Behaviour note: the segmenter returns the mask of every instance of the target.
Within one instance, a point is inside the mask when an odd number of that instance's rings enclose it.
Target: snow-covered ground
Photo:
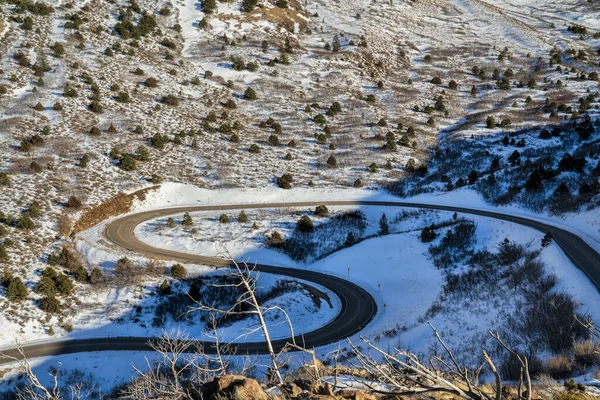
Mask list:
[[[296,263],[280,252],[265,248],[262,235],[235,220],[237,212],[228,213],[233,218],[229,224],[219,224],[216,213],[193,213],[193,219],[199,228],[194,238],[184,233],[170,241],[156,233],[151,222],[138,228],[142,240],[162,247],[214,255],[226,248],[237,258],[253,262],[270,263],[287,267],[306,268],[336,275],[357,283],[372,293],[378,304],[379,315],[359,334],[385,347],[401,345],[417,352],[427,352],[433,340],[432,332],[423,317],[439,296],[443,275],[433,264],[426,245],[419,238],[422,227],[452,219],[452,213],[436,211],[410,212],[410,208],[365,206],[360,208],[367,217],[366,237],[377,232],[379,219],[384,211],[390,222],[391,235],[371,238],[310,264]],[[541,249],[542,233],[513,223],[486,218],[460,215],[474,220],[477,227],[476,249],[495,249],[506,238],[526,246],[528,250],[542,250],[539,257],[558,278],[556,289],[569,291],[580,303],[580,311],[600,322],[600,295],[582,272],[572,265],[555,243]],[[135,206],[136,211],[162,208],[171,206],[298,201],[355,200],[361,199],[390,200],[395,198],[383,192],[368,190],[299,190],[292,192],[281,190],[212,191],[176,184],[165,184],[143,202]],[[106,308],[97,308],[71,319],[74,329],[69,335],[59,333],[61,337],[83,337],[113,335],[157,335],[159,330],[149,327],[143,328],[123,317],[132,314],[136,304],[147,302],[151,286],[144,285],[138,289],[94,293],[92,301],[114,310],[114,315],[105,314]],[[454,310],[451,319],[442,313],[431,320],[451,347],[474,340],[501,323],[502,310],[511,309],[506,299],[498,298]],[[340,305],[332,295],[333,309],[324,303],[318,312],[310,308],[309,298],[299,299],[296,294],[279,299],[286,306],[297,333],[315,329],[333,318]],[[104,223],[78,236],[77,245],[88,261],[108,269],[122,255],[119,250],[110,248],[101,236]],[[296,211],[308,212],[300,208],[280,210],[246,210],[252,221],[260,215],[260,229],[267,231],[276,226],[284,235],[292,231],[297,215]],[[409,201],[492,209],[475,196],[465,190],[459,198],[457,192],[444,196],[423,196]],[[236,337],[248,327],[249,320],[228,326],[219,334],[226,340]],[[579,219],[534,216],[562,226],[582,226]],[[286,337],[289,331],[287,325],[273,317],[273,337]],[[210,274],[212,269],[187,265],[190,275]],[[591,245],[598,237],[592,224],[583,226]],[[276,278],[262,274],[261,279],[265,287],[271,286]],[[186,329],[194,337],[201,337],[197,327],[187,325]],[[528,212],[506,208],[499,211],[532,216]],[[330,345],[319,350],[323,356],[336,346]],[[349,207],[331,207],[332,215]],[[40,335],[34,334],[24,340],[42,339]],[[167,330],[180,325],[174,323],[166,326]],[[249,341],[260,340],[260,335],[254,335]],[[215,241],[222,243],[222,247],[213,245]],[[5,346],[10,338],[5,337]]]

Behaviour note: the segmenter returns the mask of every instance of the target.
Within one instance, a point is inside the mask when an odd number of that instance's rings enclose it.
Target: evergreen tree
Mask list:
[[[541,241],[541,246],[544,248],[550,245],[552,241],[552,236],[549,232],[545,234]]]
[[[381,236],[388,235],[389,233],[389,226],[386,214],[384,212],[381,217],[379,222],[379,226],[378,235]]]
[[[67,296],[71,294],[73,290],[73,285],[71,280],[68,276],[63,273],[62,273],[57,276],[57,277],[55,281],[58,293],[64,296]]]
[[[55,283],[53,279],[47,276],[42,276],[42,277],[37,284],[36,289],[37,293],[41,295],[47,296],[54,295],[56,292],[56,287]]]
[[[173,218],[171,217],[169,217],[167,221],[167,226],[170,228],[175,228],[175,222]]]
[[[3,244],[0,244],[0,261],[7,260],[8,260],[9,257],[5,247]],[[2,229],[4,229],[3,227]]]
[[[255,100],[257,97],[256,93],[254,89],[250,87],[249,87],[245,90],[244,94],[244,98],[248,100]]]
[[[193,221],[191,216],[186,212],[183,217],[182,224],[184,226],[188,227],[193,226]]]
[[[340,37],[336,34],[333,39],[332,46],[332,51],[335,52],[339,52],[341,46],[339,38]]]
[[[90,277],[85,267],[81,266],[75,271],[75,279],[80,282],[84,283],[89,281],[90,279]]]
[[[54,313],[52,314],[60,313],[61,309],[61,305],[59,300],[54,296],[46,296],[41,299],[40,298],[39,307],[42,311],[49,313]]]
[[[437,236],[433,223],[431,227],[425,227],[422,231],[420,237],[422,242],[425,243],[433,241]]]
[[[160,285],[159,290],[160,294],[162,295],[166,295],[171,294],[171,288],[167,280],[164,280],[162,284]]]
[[[227,215],[225,214],[221,214],[219,218],[219,222],[222,223],[229,223],[229,219]]]
[[[103,276],[101,271],[98,267],[94,267],[91,272],[89,280],[91,284],[95,285],[103,281]]]
[[[27,288],[19,277],[15,277],[10,280],[8,287],[6,296],[9,301],[21,301],[27,298],[28,292]]]
[[[202,7],[204,12],[208,14],[212,14],[217,8],[217,5],[216,0],[202,0]]]
[[[353,232],[349,232],[347,235],[347,237],[344,243],[344,247],[349,247],[355,244],[356,243],[356,239],[354,234]]]
[[[314,225],[312,220],[307,215],[303,215],[298,221],[297,224],[296,229],[301,232],[309,232],[313,230],[314,229]]]
[[[249,219],[245,211],[243,210],[239,213],[238,217],[238,221],[241,223],[247,223]]]

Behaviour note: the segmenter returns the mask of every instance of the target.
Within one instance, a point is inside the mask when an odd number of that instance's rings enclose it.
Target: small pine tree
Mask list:
[[[91,272],[89,280],[92,285],[95,285],[102,282],[103,280],[103,276],[101,271],[98,267],[94,267]]]
[[[42,276],[42,277],[37,284],[36,289],[37,293],[41,295],[48,296],[55,295],[56,291],[56,286],[54,280],[48,276]]]
[[[422,231],[420,236],[421,240],[423,243],[427,243],[432,241],[437,237],[437,233],[435,231],[433,225],[430,227],[425,227]]]
[[[384,212],[381,217],[379,222],[379,226],[378,235],[381,236],[388,235],[389,233],[389,226],[386,214]]]
[[[544,248],[550,245],[553,239],[551,234],[549,232],[545,234],[541,241],[541,246]]]
[[[248,100],[255,100],[257,97],[256,93],[254,89],[250,87],[249,87],[245,90],[244,94],[244,98]]]
[[[330,155],[326,162],[329,167],[336,167],[337,165],[337,161],[334,155]]]
[[[53,314],[60,313],[61,309],[61,305],[59,300],[54,296],[46,296],[39,300],[39,307],[42,311]]]
[[[349,247],[355,244],[356,243],[356,239],[354,234],[353,232],[349,232],[347,235],[347,237],[344,243],[344,247]]]
[[[57,290],[61,295],[66,296],[70,295],[72,293],[73,289],[73,284],[71,280],[68,276],[63,273],[62,273],[60,274],[59,274],[55,281]]]
[[[339,36],[336,34],[333,39],[332,46],[332,51],[335,52],[339,52],[339,51],[341,48],[340,39],[339,41]]]
[[[89,274],[83,265],[82,265],[75,271],[74,275],[76,280],[83,283],[89,282],[90,278]]]
[[[26,299],[28,295],[27,288],[19,277],[15,277],[10,280],[7,291],[6,296],[9,301],[21,301]]]
[[[191,216],[186,212],[183,217],[182,224],[184,226],[188,227],[193,226],[193,221]]]
[[[173,218],[171,217],[169,217],[167,221],[167,226],[170,228],[175,228],[175,222]]]
[[[219,222],[222,223],[229,223],[229,219],[227,215],[225,214],[221,214],[219,218]]]
[[[241,210],[238,216],[238,221],[241,223],[246,223],[250,220],[249,219],[245,211],[243,210]]]
[[[171,294],[171,288],[167,280],[164,280],[160,286],[159,289],[160,294],[162,295],[166,295]]]
[[[298,220],[297,224],[296,229],[301,232],[309,232],[313,230],[314,229],[314,225],[312,220],[311,220],[309,216],[305,215]]]

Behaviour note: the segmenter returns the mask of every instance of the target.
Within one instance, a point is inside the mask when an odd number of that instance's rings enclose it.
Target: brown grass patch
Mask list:
[[[153,186],[129,194],[119,193],[108,200],[100,204],[85,210],[81,216],[74,225],[72,232],[77,233],[90,228],[100,223],[108,218],[129,212],[133,204],[134,200],[145,200],[147,193],[157,189],[161,186]]]

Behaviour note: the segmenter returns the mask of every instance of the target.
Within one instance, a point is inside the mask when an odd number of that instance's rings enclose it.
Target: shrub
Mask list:
[[[156,133],[150,138],[150,142],[151,146],[157,149],[162,150],[169,142],[169,137],[166,135],[161,135],[160,133]]]
[[[20,229],[29,230],[34,228],[34,224],[29,215],[27,214],[22,214],[16,222],[16,226]]]
[[[248,152],[256,154],[260,153],[261,150],[259,146],[255,144],[250,145]]]
[[[296,225],[296,229],[301,232],[309,232],[313,230],[314,229],[314,225],[312,220],[311,220],[309,216],[305,215],[304,214],[298,221]]]
[[[332,167],[336,167],[337,165],[337,161],[334,155],[330,155],[326,162],[327,166]]]
[[[189,213],[185,212],[182,221],[182,225],[188,227],[194,226],[193,225],[193,220]]]
[[[225,214],[221,214],[219,218],[219,222],[222,223],[229,223],[229,219],[227,215]]]
[[[127,171],[134,171],[137,167],[137,163],[135,158],[128,154],[125,154],[120,158],[119,162],[119,166],[122,170]]]
[[[78,209],[78,208],[82,207],[82,203],[80,199],[79,201],[79,198],[73,195],[71,196],[70,196],[66,204],[68,208]]]
[[[56,297],[52,296],[46,296],[39,300],[39,308],[43,311],[49,313],[55,314],[60,313],[61,309],[61,305],[59,300]]]
[[[64,296],[67,296],[71,294],[73,290],[73,285],[71,279],[66,275],[62,273],[57,276],[57,277],[55,281],[56,285],[57,292]]]
[[[364,186],[364,185],[361,179],[359,178],[357,178],[353,183],[353,187],[356,188],[360,188]]]
[[[174,264],[171,268],[171,276],[174,278],[179,279],[183,279],[187,276],[187,272],[184,266],[180,264]]]
[[[436,77],[432,78],[430,82],[437,85],[442,84],[442,82],[440,78],[439,77]]]
[[[128,92],[124,91],[122,91],[117,94],[116,98],[115,98],[117,102],[122,103],[129,103],[131,100],[129,95]]]
[[[158,85],[158,81],[156,78],[152,77],[149,77],[144,81],[144,85],[147,87],[152,88],[156,88]]]
[[[4,172],[0,172],[0,186],[9,186],[10,184],[10,179],[8,175]]]
[[[433,241],[437,236],[437,234],[434,229],[434,228],[433,224],[432,227],[425,227],[422,231],[420,237],[420,238],[423,243],[427,243]]]
[[[42,104],[38,102],[34,107],[35,110],[40,112],[45,110],[45,108]]]
[[[89,274],[83,265],[82,265],[75,271],[74,276],[76,280],[83,283],[88,282],[90,278]]]
[[[257,97],[255,90],[250,87],[249,87],[245,90],[244,94],[244,98],[248,100],[255,100]]]
[[[546,367],[547,373],[551,376],[556,379],[564,379],[570,377],[572,373],[573,369],[572,360],[565,356],[560,356],[554,357],[548,360]]]
[[[171,94],[164,96],[161,98],[161,102],[164,104],[171,106],[175,106],[174,107],[179,105],[179,100],[175,95]]]
[[[246,223],[250,220],[249,219],[245,211],[243,210],[241,210],[238,216],[238,221],[241,223]]]
[[[371,163],[368,168],[369,172],[372,173],[377,173],[379,170],[379,168],[377,164],[375,163]]]
[[[104,279],[103,275],[101,271],[98,267],[94,267],[91,272],[90,274],[90,278],[89,280],[92,285],[95,285],[100,283],[104,281]]]
[[[11,279],[7,289],[6,296],[9,301],[21,301],[26,299],[28,295],[27,288],[19,277],[15,277]]]
[[[287,173],[277,178],[277,184],[280,188],[285,189],[291,189],[292,187],[293,178],[291,174]]]
[[[42,276],[42,277],[38,282],[36,286],[36,290],[38,294],[47,296],[54,295],[56,292],[56,286],[54,281],[51,277],[47,276]]]
[[[167,280],[164,280],[160,286],[159,287],[159,293],[162,295],[168,295],[172,293],[171,288]]]
[[[580,341],[576,342],[573,347],[574,353],[574,362],[578,365],[582,367],[586,368],[591,366],[600,364],[600,344],[595,342],[590,339]]]
[[[237,105],[234,100],[230,99],[228,99],[226,103],[224,105],[225,108],[232,109],[236,109],[237,107]]]
[[[274,146],[278,146],[281,144],[277,135],[271,134],[268,139],[269,144],[273,145]]]
[[[315,215],[319,216],[320,217],[326,217],[329,215],[329,211],[326,205],[320,205],[316,207],[315,211]]]
[[[265,245],[268,247],[276,247],[274,248],[281,247],[283,244],[283,239],[281,235],[278,231],[273,231],[269,237],[268,235]]]

